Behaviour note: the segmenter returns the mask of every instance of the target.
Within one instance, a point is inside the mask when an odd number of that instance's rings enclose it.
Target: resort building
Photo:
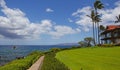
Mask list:
[[[105,32],[104,30],[101,34],[101,40],[102,44],[120,44],[120,25],[110,25],[106,27]]]

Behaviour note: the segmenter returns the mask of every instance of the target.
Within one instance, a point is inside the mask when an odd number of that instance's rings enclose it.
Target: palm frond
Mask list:
[[[119,19],[118,19],[120,23],[120,13],[119,15]]]
[[[86,16],[91,18],[91,16],[87,15]]]
[[[100,9],[104,8],[104,6],[101,2],[100,4],[98,4],[97,8]]]
[[[94,7],[97,8],[97,5],[101,3],[99,0],[96,0],[94,3]]]
[[[116,23],[120,22],[120,13],[117,17],[116,15],[116,19],[115,23]]]
[[[91,14],[89,15],[85,15],[92,19],[92,22],[96,21],[95,20],[95,14],[94,10],[91,10]]]
[[[100,0],[96,0],[94,4],[94,8],[96,9],[100,9],[104,8],[104,6],[101,2]]]

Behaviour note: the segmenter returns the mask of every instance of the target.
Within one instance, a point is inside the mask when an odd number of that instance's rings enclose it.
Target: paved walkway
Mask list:
[[[44,59],[44,56],[41,56],[29,69],[27,70],[40,70]]]

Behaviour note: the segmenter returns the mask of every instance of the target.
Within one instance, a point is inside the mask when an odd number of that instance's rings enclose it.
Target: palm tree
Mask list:
[[[101,2],[100,0],[96,0],[94,3],[94,7],[96,16],[98,18],[97,16],[98,14],[97,10],[100,9],[104,8],[104,6]],[[97,33],[98,32],[98,42],[100,45],[100,41],[99,30],[99,21],[97,21],[98,19],[96,21],[98,30],[97,32],[96,30],[96,35]],[[100,18],[100,17],[99,16],[99,18]]]
[[[120,14],[117,16],[116,17],[117,20],[114,22],[116,23],[120,22]]]
[[[100,44],[100,42],[99,37],[100,39],[99,32],[99,22],[101,22],[100,15],[96,14],[95,17],[95,26],[96,30],[95,28],[96,32],[95,30],[96,34],[96,43],[98,40],[98,44]],[[97,31],[97,29],[98,29],[98,30]],[[98,34],[98,35],[97,36],[97,34]]]
[[[99,29],[100,27],[100,31],[104,31],[106,28],[102,25],[100,25]]]
[[[94,31],[95,27],[95,14],[94,10],[91,10],[91,14],[90,15],[86,15],[90,18],[91,18],[93,26],[93,33],[94,45],[96,45],[95,38],[95,29]]]
[[[104,6],[100,0],[97,0],[94,2],[94,6],[96,14],[98,14],[97,9],[101,9],[105,7]]]
[[[105,29],[106,29],[103,25],[100,25],[99,28],[100,28],[100,33],[106,30]],[[101,45],[102,44],[102,41],[100,40]],[[100,34],[101,35],[101,34]],[[101,36],[100,36],[101,37]]]

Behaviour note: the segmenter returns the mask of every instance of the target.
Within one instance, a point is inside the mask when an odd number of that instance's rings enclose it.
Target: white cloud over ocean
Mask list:
[[[46,34],[52,37],[53,38],[57,38],[57,39],[61,37],[66,35],[80,33],[82,31],[90,31],[90,30],[92,27],[91,19],[85,15],[89,15],[90,13],[90,11],[91,7],[89,6],[84,7],[79,9],[75,12],[72,13],[73,20],[72,18],[68,18],[68,21],[72,23],[75,23],[79,26],[75,28],[72,28],[72,27],[65,25],[59,25],[55,24],[55,22],[49,19],[45,19],[38,21],[40,22],[34,23],[36,22],[31,22],[27,16],[26,17],[26,13],[25,13],[18,8],[9,8],[6,4],[5,0],[0,0],[0,5],[1,9],[0,10],[4,15],[5,16],[0,16],[0,38],[1,38],[5,39],[3,38],[18,39],[36,39],[40,38],[42,34]],[[113,8],[109,8],[111,9],[103,8],[105,9],[98,11],[102,14],[101,19],[102,17],[102,22],[99,24],[107,25],[114,24],[115,18],[116,20],[115,15],[116,17],[119,13],[120,15],[120,1],[119,1],[114,4],[116,6]],[[50,8],[48,8],[47,7],[46,12],[54,12],[54,10]]]
[[[7,6],[4,0],[0,0],[1,11],[5,16],[0,16],[0,37],[3,38],[18,39],[36,39],[40,38],[40,35],[43,34],[47,34],[53,37],[61,38],[59,37],[69,34],[74,34],[78,32],[78,30],[76,29],[74,29],[68,26],[58,25],[54,25],[54,22],[51,20],[46,19],[42,20],[38,23],[31,22],[24,12],[22,11],[18,8],[11,8],[7,7]],[[49,12],[53,12],[53,10],[48,8],[46,11]]]

